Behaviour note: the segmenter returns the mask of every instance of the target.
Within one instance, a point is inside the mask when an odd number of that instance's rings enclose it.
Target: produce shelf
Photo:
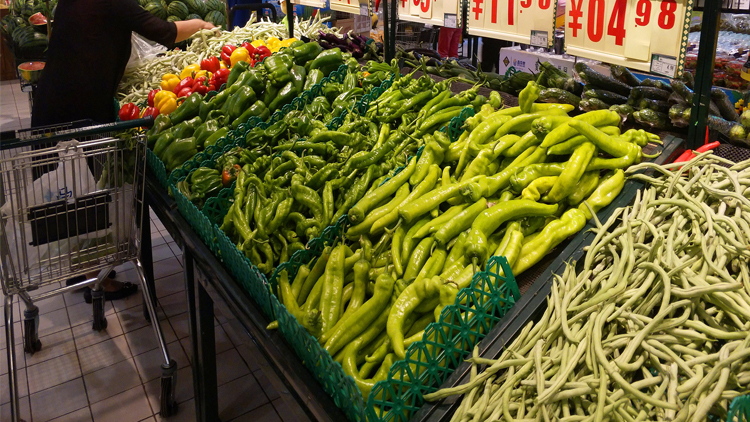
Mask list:
[[[584,255],[584,248],[592,242],[596,234],[590,231],[596,226],[591,220],[576,236],[563,242],[542,261],[516,279],[522,294],[521,299],[516,304],[498,323],[478,345],[479,356],[487,358],[497,358],[502,353],[505,344],[510,344],[525,325],[530,321],[540,319],[546,308],[546,300],[551,290],[553,274],[561,274],[567,262],[576,261]],[[411,422],[449,422],[460,402],[460,398],[451,397],[435,403],[427,403],[412,417]],[[615,210],[632,202],[637,192],[646,186],[641,182],[628,180],[622,191],[612,203],[597,214],[600,221],[606,221]],[[685,149],[683,139],[668,136],[664,140],[664,152],[652,161],[658,164],[662,164],[674,161]],[[447,388],[453,387],[469,382],[471,365],[464,361],[439,388]]]

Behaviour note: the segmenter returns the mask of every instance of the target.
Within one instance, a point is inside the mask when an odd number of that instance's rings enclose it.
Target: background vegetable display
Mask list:
[[[643,164],[629,168],[631,175],[652,185],[638,194],[632,206],[616,210],[605,224],[599,224],[593,241],[583,262],[568,264],[564,273],[556,276],[545,314],[537,322],[530,322],[496,360],[474,355],[471,382],[426,396],[426,400],[436,400],[455,394],[466,395],[452,420],[529,420],[543,418],[554,420],[602,420],[604,415],[611,420],[680,420],[684,421],[727,420],[728,402],[747,391],[750,335],[747,329],[750,316],[749,226],[745,214],[749,208],[747,176],[750,160],[735,165],[706,152],[689,162],[662,166]],[[636,172],[645,168],[657,171],[654,177]]]

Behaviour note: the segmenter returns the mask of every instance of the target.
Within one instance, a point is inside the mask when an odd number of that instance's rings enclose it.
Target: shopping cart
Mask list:
[[[169,356],[154,305],[153,293],[144,284],[144,271],[139,260],[144,187],[146,142],[144,134],[137,131],[122,131],[152,124],[152,120],[139,120],[80,128],[81,122],[16,132],[13,140],[0,141],[0,282],[5,299],[4,305],[12,421],[19,421],[18,392],[15,371],[15,349],[12,305],[16,295],[24,302],[23,323],[23,346],[26,353],[38,352],[42,346],[38,336],[39,311],[35,302],[92,284],[93,314],[93,329],[99,331],[107,328],[104,292],[100,284],[114,267],[126,262],[132,262],[141,281],[145,304],[163,354],[160,415],[168,416],[176,412],[175,390],[177,364]],[[66,280],[82,276],[87,280],[66,287]],[[43,292],[32,296],[37,289]]]
[[[426,28],[424,24],[411,22],[399,21],[396,28],[395,39],[396,45],[397,45],[406,50],[420,48],[432,49],[435,42],[437,32],[434,27],[432,28]]]

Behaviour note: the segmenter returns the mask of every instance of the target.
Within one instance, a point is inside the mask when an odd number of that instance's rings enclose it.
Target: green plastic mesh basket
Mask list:
[[[151,169],[160,185],[165,188],[169,188],[168,176],[166,170],[165,164],[155,155],[151,149],[147,149],[147,156],[146,161],[149,168]]]
[[[170,188],[178,209],[192,228],[215,255],[220,251],[215,240],[215,234],[214,225],[210,219],[206,215],[196,208],[192,202],[179,191],[173,183]]]
[[[491,257],[485,270],[475,274],[470,287],[460,290],[454,304],[443,309],[439,322],[428,325],[424,339],[411,345],[406,352],[406,358],[393,364],[386,380],[376,383],[366,403],[353,379],[345,374],[342,368],[297,321],[278,300],[275,295],[270,297],[275,317],[279,323],[279,330],[300,358],[351,421],[407,421],[424,402],[423,395],[435,391],[465,358],[473,348],[513,305],[520,296],[520,292],[505,257]],[[274,286],[278,272],[286,270],[291,280],[303,264],[313,265],[326,246],[332,245],[344,236],[349,224],[346,214],[336,224],[325,229],[322,235],[310,242],[310,249],[295,252],[290,261],[279,265],[269,281]]]
[[[750,395],[743,396],[737,397],[731,402],[727,418],[727,422],[750,422]]]

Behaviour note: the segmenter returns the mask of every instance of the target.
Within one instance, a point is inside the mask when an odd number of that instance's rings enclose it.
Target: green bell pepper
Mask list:
[[[277,96],[280,90],[280,88],[273,85],[269,82],[267,82],[265,90],[262,101],[267,105],[271,104],[271,103]]]
[[[239,61],[233,66],[227,78],[226,87],[230,87],[237,81],[241,74],[248,70],[249,63],[243,61]]]
[[[295,89],[298,93],[302,93],[304,89],[305,82],[307,73],[304,67],[299,65],[294,65],[291,70],[292,79]]]
[[[220,127],[218,119],[213,119],[207,121],[200,126],[196,129],[193,135],[196,141],[196,147],[199,149],[203,149],[205,140],[209,138],[212,134],[216,132]]]
[[[170,119],[173,125],[180,124],[179,123],[193,118],[199,115],[201,104],[204,98],[197,92],[190,95],[174,112],[170,114]]]
[[[236,129],[240,124],[245,123],[250,119],[250,117],[256,116],[260,117],[263,121],[267,120],[270,116],[270,112],[266,106],[262,101],[256,101],[252,106],[247,108],[240,116],[233,121],[232,125],[232,129]]]
[[[313,85],[320,83],[325,76],[322,71],[318,69],[308,71],[304,86],[304,90],[310,90]]]
[[[172,127],[172,123],[169,116],[161,114],[155,118],[153,125],[147,132],[147,142],[149,148],[153,149],[155,144],[162,133]]]
[[[241,86],[237,93],[232,98],[233,103],[231,104],[228,116],[231,121],[241,116],[246,109],[258,99],[253,89],[248,86]]]
[[[202,122],[199,116],[192,119],[181,123],[164,132],[158,139],[155,144],[153,151],[155,155],[164,161],[163,157],[167,148],[177,140],[192,136],[196,129]]]
[[[352,73],[351,72],[346,75],[344,80],[343,83],[344,90],[352,90],[358,87],[358,80],[357,76],[356,71]]]
[[[204,148],[209,146],[214,145],[222,138],[226,136],[229,132],[229,128],[225,126],[220,128],[210,136],[204,141]]]
[[[308,115],[316,117],[324,116],[332,112],[331,105],[325,97],[316,97],[311,103],[305,106],[304,111]]]
[[[205,121],[209,119],[208,115],[213,111],[219,111],[226,105],[228,101],[237,91],[241,87],[236,84],[215,95],[208,103],[202,103],[199,114],[201,118]]]
[[[243,82],[243,86],[249,86],[259,95],[264,92],[265,88],[265,78],[259,69],[250,69],[246,78]]]
[[[293,63],[291,57],[284,55],[273,55],[266,58],[263,65],[266,70],[269,81],[274,85],[279,86],[283,86],[292,79],[290,71]]]
[[[269,107],[270,110],[275,111],[279,109],[285,105],[290,103],[298,94],[293,81],[289,81],[284,87],[280,89],[277,95],[270,104]]]
[[[343,55],[339,48],[336,48],[327,50],[319,54],[312,62],[309,69],[320,69],[326,76],[333,71],[337,70],[340,65],[344,63]]]
[[[164,161],[168,172],[172,171],[197,154],[197,150],[195,138],[191,137],[176,140],[168,147],[164,153]]]
[[[303,65],[314,60],[323,50],[321,46],[316,42],[309,42],[296,47],[292,47],[291,51],[294,58],[294,62],[298,65]]]
[[[326,85],[323,89],[323,94],[327,100],[331,103],[344,91],[342,84],[338,83],[331,82]]]

